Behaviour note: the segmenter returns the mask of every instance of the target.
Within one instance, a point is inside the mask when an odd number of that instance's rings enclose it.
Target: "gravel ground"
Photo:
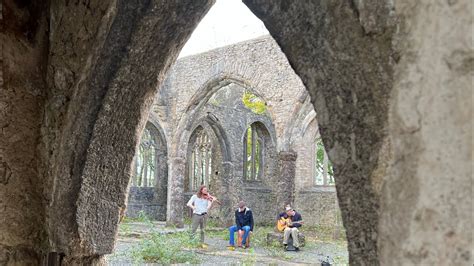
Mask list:
[[[307,238],[306,246],[302,248],[299,252],[286,252],[281,248],[273,248],[256,246],[252,246],[248,249],[243,249],[239,248],[233,251],[227,249],[228,241],[212,235],[208,235],[205,242],[209,246],[205,249],[189,249],[189,252],[194,252],[197,256],[202,265],[318,265],[329,256],[331,264],[340,265],[348,264],[348,256],[347,249],[344,242],[332,242],[309,239]],[[129,223],[125,228],[121,227],[119,233],[115,253],[108,256],[107,259],[109,265],[135,265],[130,255],[130,251],[133,247],[138,246],[141,240],[144,239],[151,230],[150,224],[138,223]],[[189,230],[187,228],[181,229],[175,229],[165,228],[163,223],[154,223],[153,229],[163,233],[170,233]],[[156,264],[148,263],[143,265],[158,265]]]

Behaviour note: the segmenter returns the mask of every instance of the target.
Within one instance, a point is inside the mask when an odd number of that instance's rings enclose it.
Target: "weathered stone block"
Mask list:
[[[277,246],[282,245],[283,241],[283,233],[277,232],[271,232],[267,234],[267,245],[272,246]],[[300,231],[298,234],[298,239],[301,247],[303,247],[305,244],[305,238],[304,234]],[[292,245],[292,241],[293,242],[291,235],[289,241],[288,245]]]

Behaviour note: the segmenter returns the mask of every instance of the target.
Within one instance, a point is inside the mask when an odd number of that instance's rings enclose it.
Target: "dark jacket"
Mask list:
[[[252,212],[249,208],[245,208],[244,211],[241,212],[240,213],[238,208],[235,212],[235,217],[236,225],[238,230],[241,230],[243,226],[250,226],[250,230],[253,231],[254,222]]]
[[[302,221],[302,215],[295,211],[295,214],[292,218],[291,216],[291,221],[294,222],[298,221]],[[282,217],[286,219],[288,216],[286,212],[284,212],[279,214],[278,219],[282,218]],[[297,224],[299,223],[292,225],[288,226],[291,227],[289,228],[294,227],[298,228],[302,226],[302,224]]]

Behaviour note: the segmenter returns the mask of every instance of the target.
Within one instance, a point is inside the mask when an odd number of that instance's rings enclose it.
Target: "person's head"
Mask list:
[[[285,208],[286,212],[286,214],[290,216],[294,216],[295,212],[293,208],[289,205],[288,204]]]
[[[197,196],[200,198],[202,198],[204,194],[208,194],[207,187],[204,185],[202,185],[199,189],[197,193]]]
[[[243,209],[247,206],[246,205],[244,201],[240,201],[238,204],[239,209]]]

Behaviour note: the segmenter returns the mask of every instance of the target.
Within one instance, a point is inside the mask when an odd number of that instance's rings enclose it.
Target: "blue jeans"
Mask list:
[[[234,233],[238,231],[238,229],[236,225],[232,225],[234,226],[229,227],[230,236],[230,240],[229,242],[231,246],[235,245],[234,234]],[[246,245],[245,244],[245,242],[249,234],[250,230],[250,226],[244,226],[243,225],[242,230],[244,230],[244,233],[242,241],[242,246]]]

